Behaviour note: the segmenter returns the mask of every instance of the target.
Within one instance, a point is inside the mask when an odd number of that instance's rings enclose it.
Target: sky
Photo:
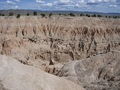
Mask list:
[[[120,13],[120,0],[0,0],[0,10],[7,9],[29,9],[44,10],[60,10],[65,11],[65,10],[69,11],[67,10],[72,11],[84,11],[99,12],[107,12],[105,13],[111,12]]]

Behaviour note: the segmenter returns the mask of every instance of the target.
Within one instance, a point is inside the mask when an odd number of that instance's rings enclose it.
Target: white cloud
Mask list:
[[[108,2],[116,2],[116,0],[89,0],[87,1],[91,3],[95,3]]]
[[[19,7],[17,6],[15,6],[15,9],[19,9]]]
[[[60,2],[62,2],[67,3],[71,1],[69,0],[60,0]]]
[[[9,4],[15,4],[13,1],[7,0],[6,3]]]
[[[51,3],[43,3],[45,4],[40,4],[40,7],[52,7],[54,5]]]
[[[36,3],[41,3],[42,4],[46,2],[42,0],[41,0],[36,0]]]
[[[80,3],[86,3],[85,0],[79,0],[81,1],[77,1]]]
[[[59,1],[55,1],[54,4],[54,5],[59,7],[60,6],[73,6],[74,5],[73,0],[57,0]]]
[[[16,2],[20,2],[20,0],[15,0]]]
[[[46,3],[45,6],[52,7],[54,5],[51,3]]]
[[[116,0],[55,0],[48,3],[49,2],[45,2],[45,0],[36,0],[36,3],[40,4],[41,7],[47,6],[50,7],[55,6],[52,8],[56,7],[61,8],[59,7],[63,8],[63,7],[67,8],[70,7],[68,8],[73,7],[79,7],[77,8],[82,7],[89,7],[91,5],[99,5],[101,3],[108,3],[115,4]]]
[[[110,5],[110,7],[118,8],[117,7],[119,6],[115,5]]]
[[[104,4],[109,5],[106,7],[116,7],[116,6],[120,7],[115,3],[119,0],[56,0],[47,2],[47,0],[45,3],[45,0],[35,0],[39,8],[40,6],[40,9],[59,9],[59,10],[63,9],[70,10],[75,9],[73,10],[81,8],[87,8],[85,9],[91,8],[91,4],[93,8],[94,5],[97,6]]]

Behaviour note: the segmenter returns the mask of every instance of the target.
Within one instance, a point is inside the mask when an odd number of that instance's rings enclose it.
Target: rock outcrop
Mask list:
[[[83,86],[88,90],[119,90],[120,88],[120,51],[113,51],[106,54],[103,54],[91,57],[92,58],[87,58],[82,60],[72,61],[66,64],[61,70],[58,74],[58,76],[63,77],[72,81],[78,84]]]
[[[38,16],[22,16],[18,19],[14,17],[0,17],[0,54],[12,57],[26,65],[23,65],[14,60],[6,60],[10,58],[6,58],[3,60],[4,56],[0,56],[2,59],[0,65],[0,78],[4,78],[4,74],[6,79],[2,79],[2,83],[0,80],[0,89],[2,88],[8,90],[8,89],[13,90],[37,90],[37,87],[39,87],[39,90],[43,88],[43,90],[80,90],[78,85],[73,84],[76,83],[83,86],[88,90],[106,90],[104,89],[111,90],[119,90],[120,86],[120,52],[120,19],[95,18],[91,17],[87,18],[88,17],[57,17],[57,16],[50,18],[42,18]],[[60,78],[45,73],[39,70],[42,70],[55,75],[66,78],[74,82],[72,83],[68,81],[59,79]],[[65,64],[63,68],[62,66]],[[45,86],[45,88],[42,87]]]
[[[120,44],[120,20],[118,19],[114,19],[96,18],[76,17],[72,18],[62,17],[44,18],[37,17],[31,17],[33,16],[27,17],[23,16],[19,19],[14,18],[16,17],[0,17],[0,52],[1,54],[10,56],[15,58],[18,60],[24,62],[22,63],[39,66],[41,65],[36,65],[36,62],[39,63],[39,61],[49,61],[53,59],[57,62],[62,62],[62,63],[66,62],[70,60],[77,60],[96,55],[109,52],[112,50],[116,49]]]
[[[56,76],[51,75],[42,71],[37,68],[35,68],[31,66],[24,65],[19,62],[17,62],[19,61],[12,58],[0,55],[0,90],[85,90],[85,89],[78,85],[73,83],[73,82],[68,81],[62,78],[60,78]]]

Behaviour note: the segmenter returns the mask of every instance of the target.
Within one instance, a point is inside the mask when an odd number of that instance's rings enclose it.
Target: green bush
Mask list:
[[[2,14],[2,16],[5,16],[5,14]]]
[[[85,15],[81,13],[80,16],[84,16]]]
[[[90,15],[88,14],[85,15],[88,17],[90,17]]]
[[[96,17],[96,14],[93,14],[92,17]]]
[[[98,15],[98,17],[102,17],[102,15]]]
[[[59,15],[62,15],[60,12]]]
[[[13,16],[14,15],[12,11],[11,13],[10,11],[9,16]]]
[[[49,16],[50,17],[54,14],[50,13]]]
[[[36,10],[35,12],[34,10],[33,15],[36,16],[37,14]]]
[[[65,16],[67,16],[67,14],[62,14]]]
[[[20,18],[21,15],[19,14],[17,14],[16,18]]]
[[[45,14],[41,13],[41,16],[44,17],[45,17]]]
[[[76,14],[70,13],[69,15],[74,17],[75,15]]]
[[[117,16],[113,16],[113,18],[117,19],[118,17]]]
[[[111,16],[108,17],[111,18]]]
[[[31,14],[27,13],[26,15],[29,16]]]

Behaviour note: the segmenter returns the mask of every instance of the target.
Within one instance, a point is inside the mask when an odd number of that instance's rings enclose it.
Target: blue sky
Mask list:
[[[100,12],[115,12],[120,13],[120,0],[0,0],[0,10],[5,9],[31,9],[46,10],[64,10],[79,11],[85,11]]]

